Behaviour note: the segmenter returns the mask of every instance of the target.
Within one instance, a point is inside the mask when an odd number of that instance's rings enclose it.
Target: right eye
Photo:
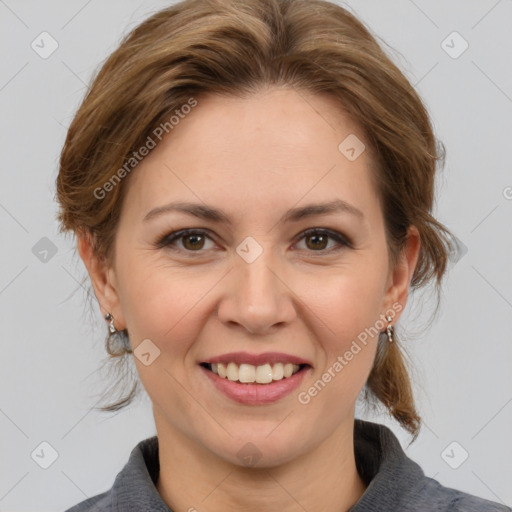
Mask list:
[[[211,240],[204,230],[190,229],[171,232],[160,238],[156,245],[159,248],[168,248],[175,251],[190,252],[201,252],[204,247],[206,239]],[[181,248],[179,245],[181,242]]]

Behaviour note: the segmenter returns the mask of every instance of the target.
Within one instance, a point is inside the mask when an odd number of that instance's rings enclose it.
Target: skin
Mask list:
[[[362,132],[330,97],[271,87],[242,99],[212,95],[200,98],[197,105],[131,173],[115,241],[115,257],[111,266],[97,258],[87,237],[78,238],[79,252],[89,272],[103,315],[111,311],[117,329],[128,329],[133,350],[147,338],[160,349],[160,355],[147,367],[135,356],[139,376],[151,400],[159,443],[160,473],[157,488],[165,502],[175,511],[333,511],[348,510],[366,490],[356,470],[353,443],[355,402],[372,368],[378,336],[369,337],[367,344],[307,405],[298,402],[298,393],[308,390],[365,329],[375,325],[395,303],[403,312],[420,247],[418,231],[411,226],[408,242],[395,269],[389,266],[383,216],[370,177],[371,154],[368,148],[354,161],[349,161],[337,147],[351,133],[364,142]],[[232,351],[262,352],[279,351],[311,360],[313,366],[296,391],[272,404],[254,406],[235,403],[215,389],[197,365],[203,360]],[[204,204],[225,210],[233,225],[204,220],[182,213],[165,213],[144,223],[143,218],[153,208],[178,200]],[[363,211],[364,220],[339,212],[306,218],[292,224],[279,221],[288,209],[341,198]],[[160,236],[186,228],[207,229],[206,237],[182,238],[173,243],[176,250],[154,247]],[[249,264],[235,250],[248,235],[255,239],[264,252]],[[335,239],[301,235],[309,228],[326,228],[349,238],[353,247],[341,245]],[[262,456],[255,467],[247,467],[236,453],[248,442],[256,446]],[[402,312],[396,311],[392,324],[397,322]]]

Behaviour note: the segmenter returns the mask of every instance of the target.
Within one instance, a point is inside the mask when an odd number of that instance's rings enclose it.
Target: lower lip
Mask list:
[[[248,405],[260,405],[275,402],[286,396],[296,389],[300,384],[305,375],[312,367],[307,366],[292,376],[267,384],[247,384],[229,380],[218,375],[202,366],[200,368],[217,388],[217,389],[236,402]]]

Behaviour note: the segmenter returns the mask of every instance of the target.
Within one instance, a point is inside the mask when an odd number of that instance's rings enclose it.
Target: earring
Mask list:
[[[386,318],[389,323],[386,330],[388,338],[388,342],[393,342],[394,328],[391,324],[392,318],[392,317],[388,315]]]
[[[109,313],[108,313],[105,315],[105,319],[110,322],[109,325],[109,330],[111,334],[114,334],[116,331],[116,329],[114,324],[114,320],[113,316]]]

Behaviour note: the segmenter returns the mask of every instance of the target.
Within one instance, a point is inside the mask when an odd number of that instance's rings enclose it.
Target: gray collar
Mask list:
[[[356,419],[354,431],[354,443],[357,469],[368,487],[362,497],[350,512],[361,512],[369,510],[389,510],[382,508],[382,496],[386,496],[386,501],[397,503],[394,497],[403,496],[405,490],[415,488],[425,477],[420,467],[405,455],[398,440],[390,429],[383,425]],[[155,436],[142,441],[132,450],[128,463],[118,475],[111,490],[112,510],[127,512],[146,510],[157,512],[172,512],[163,501],[156,488],[159,473],[158,438]]]
[[[359,473],[367,485],[367,489],[358,501],[348,512],[433,512],[460,512],[512,512],[512,509],[451,488],[444,487],[434,479],[425,476],[419,465],[407,457],[395,435],[387,426],[356,419],[354,429],[354,442],[356,465]],[[128,462],[118,474],[111,489],[76,505],[65,512],[173,512],[162,500],[156,488],[159,472],[158,438],[154,436],[138,443],[131,453]]]

